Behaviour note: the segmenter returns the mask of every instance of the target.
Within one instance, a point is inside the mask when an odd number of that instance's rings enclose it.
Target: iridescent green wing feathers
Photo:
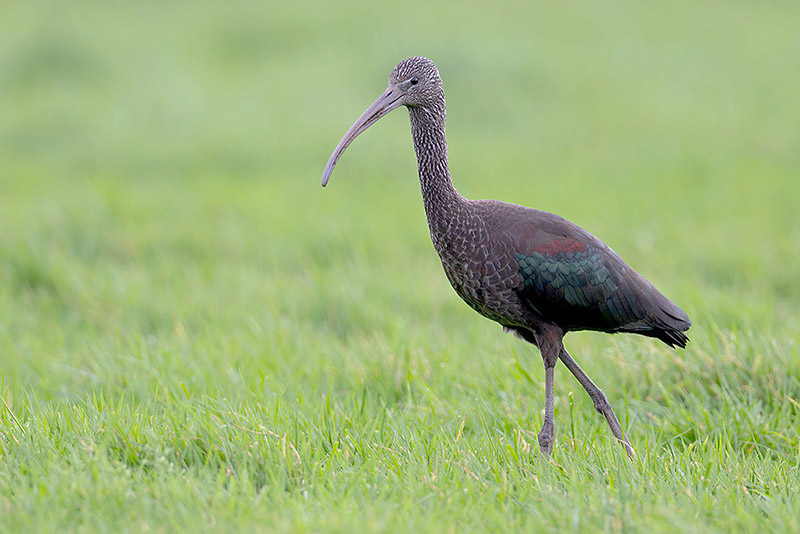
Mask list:
[[[581,330],[585,329],[612,332],[632,332],[658,338],[671,345],[685,346],[688,339],[683,333],[691,324],[685,313],[662,294],[603,243],[579,228],[570,237],[567,226],[562,226],[560,235],[541,231],[517,236],[519,248],[525,252],[515,252],[523,285],[519,294],[527,306],[536,314],[567,329]],[[554,219],[549,219],[550,223],[559,223]]]
[[[607,329],[614,330],[636,322],[644,318],[645,314],[634,286],[625,279],[626,272],[621,272],[617,265],[611,265],[606,251],[566,236],[562,236],[540,245],[526,253],[516,253],[524,286],[522,295],[528,305],[539,315],[553,318],[558,323],[568,328]]]

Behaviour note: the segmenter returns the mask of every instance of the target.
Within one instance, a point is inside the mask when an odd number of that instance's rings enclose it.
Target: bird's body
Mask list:
[[[391,72],[389,88],[362,116],[347,133],[331,157],[323,177],[324,186],[338,159],[353,139],[381,117],[401,104],[408,107],[424,204],[432,241],[448,279],[459,296],[477,312],[539,347],[544,360],[546,373],[546,396],[545,419],[539,439],[542,450],[549,454],[554,438],[553,398],[553,367],[560,358],[586,389],[598,410],[605,416],[616,438],[624,443],[629,454],[632,450],[605,396],[563,348],[562,339],[568,331],[583,330],[635,333],[657,338],[672,346],[684,347],[688,339],[683,333],[691,326],[688,316],[620,258],[610,247],[574,223],[551,213],[495,200],[469,200],[461,196],[453,186],[448,169],[445,130],[445,100],[438,69],[428,58],[415,57],[404,60]]]
[[[683,332],[688,324],[687,316],[600,240],[570,221],[551,213],[493,200],[470,200],[461,198],[457,216],[431,222],[431,237],[449,281],[459,296],[477,312],[512,330],[533,329],[541,322],[553,323],[565,330],[594,330],[612,333],[621,332],[636,333],[658,338],[671,345],[684,346],[687,340]]]
[[[643,277],[626,264],[611,248],[585,230],[558,215],[494,200],[465,200],[464,218],[454,220],[451,227],[439,228],[432,238],[448,279],[460,297],[478,313],[511,329],[533,328],[538,321],[553,322],[564,330],[594,330],[611,333],[628,332],[658,338],[670,345],[684,346],[687,340],[684,334],[688,319],[684,313]]]

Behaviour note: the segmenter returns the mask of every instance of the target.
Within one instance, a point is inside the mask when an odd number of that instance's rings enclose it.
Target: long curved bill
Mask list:
[[[324,170],[322,178],[322,187],[326,186],[337,162],[346,149],[355,139],[359,135],[380,119],[391,111],[402,105],[402,92],[391,84],[387,89],[356,121],[345,134],[333,152]]]

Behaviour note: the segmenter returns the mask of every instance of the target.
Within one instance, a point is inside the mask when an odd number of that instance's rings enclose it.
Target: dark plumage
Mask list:
[[[402,105],[408,107],[424,203],[432,240],[448,279],[460,297],[479,313],[499,323],[508,331],[537,346],[542,353],[546,374],[545,420],[539,438],[541,450],[549,455],[554,440],[553,389],[553,367],[560,358],[588,392],[597,410],[605,416],[612,432],[632,456],[633,452],[606,397],[580,368],[563,347],[562,337],[571,330],[593,330],[611,333],[625,332],[654,337],[671,346],[685,347],[688,339],[684,333],[691,325],[687,314],[668,299],[643,277],[631,268],[607,245],[580,227],[557,215],[513,204],[492,200],[467,200],[453,186],[448,169],[445,130],[445,98],[439,73],[433,62],[423,56],[403,60],[391,73],[387,90],[356,122],[345,135],[332,155],[324,172],[322,184],[326,184],[338,159],[353,139],[388,112]]]

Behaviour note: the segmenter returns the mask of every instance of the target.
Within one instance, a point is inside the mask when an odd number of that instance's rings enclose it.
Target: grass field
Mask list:
[[[709,2],[561,4],[459,2],[388,4],[345,0],[334,2],[240,4],[71,2],[69,7],[33,2],[6,5],[0,24],[0,532],[288,531],[457,532],[519,531],[702,532],[800,531],[800,203],[800,41],[797,37],[798,4]],[[318,186],[323,166],[342,133],[381,91],[395,62],[421,53],[438,63],[448,96],[451,172],[465,197],[510,200],[564,215],[602,238],[688,312],[694,323],[686,351],[675,351],[646,338],[578,332],[567,337],[567,347],[610,398],[639,457],[630,463],[576,381],[561,365],[556,368],[556,449],[551,460],[539,456],[536,440],[544,409],[543,370],[539,353],[468,309],[448,286],[427,233],[406,114],[398,110],[357,140],[343,159],[325,191]]]

